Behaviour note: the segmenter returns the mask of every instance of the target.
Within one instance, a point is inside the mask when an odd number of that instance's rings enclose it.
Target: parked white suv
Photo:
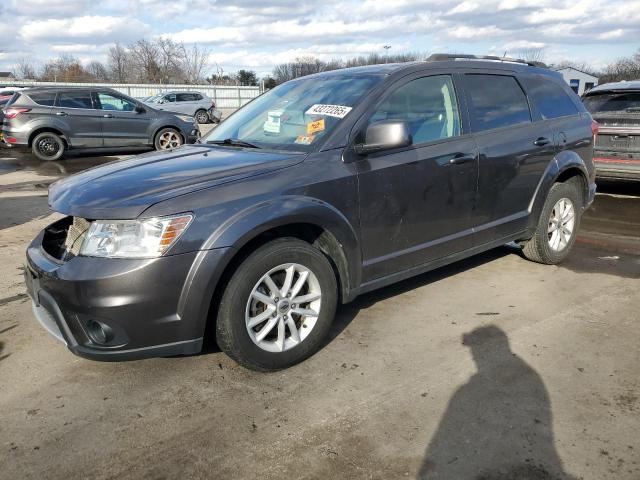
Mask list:
[[[157,94],[143,101],[156,109],[185,114],[194,116],[199,124],[212,122],[217,123],[221,120],[221,112],[217,109],[214,101],[210,98],[200,92],[194,91],[170,91]]]

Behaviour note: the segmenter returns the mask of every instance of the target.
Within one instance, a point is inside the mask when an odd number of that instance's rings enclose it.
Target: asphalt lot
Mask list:
[[[213,478],[226,479],[405,478],[537,480],[558,478],[640,480],[640,184],[602,184],[593,207],[585,216],[577,246],[565,264],[551,267],[530,263],[508,246],[369,294],[339,309],[337,320],[327,345],[309,361],[283,372],[260,375],[237,366],[212,345],[202,355],[121,363],[99,363],[77,358],[42,329],[33,317],[22,281],[22,260],[27,243],[56,216],[47,209],[46,188],[55,179],[120,157],[76,157],[46,165],[8,150],[0,150],[0,337],[0,479],[85,478]]]

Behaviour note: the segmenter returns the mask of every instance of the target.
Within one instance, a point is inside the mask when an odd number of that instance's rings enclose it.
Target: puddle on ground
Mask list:
[[[62,160],[57,161],[43,162],[38,160],[28,153],[15,151],[9,148],[0,148],[0,174],[4,174],[19,171],[30,171],[42,176],[60,176],[62,177],[77,173],[90,168],[126,158],[141,152],[125,154],[111,155],[81,153],[83,154],[71,153]]]

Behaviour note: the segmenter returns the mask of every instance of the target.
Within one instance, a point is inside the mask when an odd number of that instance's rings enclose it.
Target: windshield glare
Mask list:
[[[612,93],[593,95],[585,97],[583,101],[590,113],[607,112],[617,112],[626,111],[630,109],[635,110],[640,109],[640,92],[632,92],[630,93]]]
[[[308,152],[313,150],[321,140],[331,133],[361,97],[380,81],[381,76],[376,75],[333,76],[304,78],[287,82],[265,93],[248,104],[222,123],[203,139],[202,142],[222,141],[230,138],[250,143],[262,148]]]

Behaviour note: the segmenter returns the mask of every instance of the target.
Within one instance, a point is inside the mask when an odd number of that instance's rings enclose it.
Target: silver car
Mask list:
[[[218,123],[221,117],[220,111],[216,107],[215,102],[210,98],[200,92],[194,91],[171,91],[159,93],[143,101],[156,109],[194,116],[199,124],[203,124],[211,122]]]

